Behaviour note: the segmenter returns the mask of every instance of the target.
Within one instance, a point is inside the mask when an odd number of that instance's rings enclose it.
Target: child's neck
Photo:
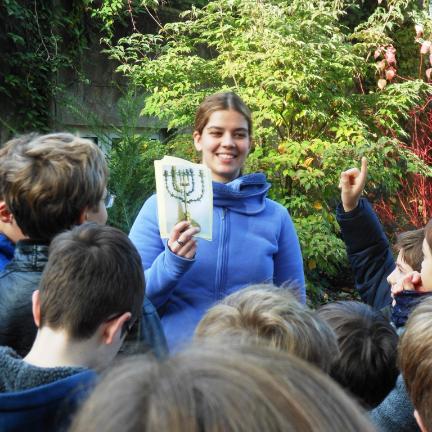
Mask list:
[[[82,367],[91,368],[95,367],[95,363],[97,348],[95,343],[96,335],[89,339],[74,340],[63,330],[54,330],[48,327],[44,327],[39,329],[34,343],[30,351],[24,359],[24,361],[35,366],[47,368],[58,367]]]

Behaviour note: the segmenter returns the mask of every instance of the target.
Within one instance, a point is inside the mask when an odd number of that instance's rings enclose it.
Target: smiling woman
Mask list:
[[[195,130],[193,136],[196,149],[202,153],[202,160],[205,165],[210,168],[212,175],[214,181],[225,183],[239,177],[241,169],[249,152],[251,145],[251,141],[248,129],[248,125],[244,116],[238,112],[233,110],[224,110],[214,112],[210,115],[208,122],[201,132]]]
[[[208,308],[226,296],[250,284],[267,282],[281,285],[287,281],[294,282],[298,288],[300,301],[305,301],[304,279],[302,257],[296,232],[287,209],[266,197],[270,185],[262,173],[242,175],[242,169],[251,147],[252,124],[250,110],[235,93],[219,93],[206,98],[197,110],[193,136],[195,147],[202,155],[202,163],[211,170],[213,181],[213,233],[211,242],[193,238],[199,228],[190,226],[185,220],[174,227],[167,242],[161,239],[158,226],[156,196],[150,197],[143,206],[130,232],[130,237],[140,253],[146,277],[147,294],[158,309],[170,348],[176,347],[190,339],[196,326]]]

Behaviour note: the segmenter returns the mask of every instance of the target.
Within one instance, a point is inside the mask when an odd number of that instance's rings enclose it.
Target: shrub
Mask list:
[[[378,79],[373,52],[381,46],[391,44],[386,25],[397,21],[407,2],[392,1],[388,11],[382,8],[351,34],[341,24],[345,2],[293,0],[289,1],[216,0],[201,9],[194,8],[182,15],[182,21],[167,24],[155,35],[136,33],[121,39],[109,49],[110,56],[121,64],[117,70],[127,76],[132,84],[149,93],[143,104],[142,114],[157,116],[166,121],[169,127],[181,129],[191,125],[196,107],[207,94],[230,89],[238,93],[253,110],[255,123],[254,150],[248,160],[248,170],[264,170],[272,183],[271,196],[289,209],[297,228],[310,281],[315,280],[314,275],[324,273],[333,278],[346,263],[343,244],[338,235],[338,227],[334,217],[338,179],[341,171],[359,162],[361,156],[367,156],[370,163],[369,192],[394,197],[407,173],[419,172],[422,176],[431,175],[431,170],[407,145],[409,113],[431,93],[431,86],[421,78],[392,83],[381,89],[376,85]],[[388,19],[383,28],[383,34],[373,35],[382,19]]]

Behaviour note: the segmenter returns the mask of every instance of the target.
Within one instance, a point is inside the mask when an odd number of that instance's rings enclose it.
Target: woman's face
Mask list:
[[[219,182],[226,183],[236,178],[240,175],[240,171],[250,150],[251,142],[248,129],[248,124],[246,118],[237,111],[229,110],[214,111],[210,116],[208,121],[201,133],[195,131],[193,135],[195,147],[198,151],[202,152],[202,163],[208,167],[211,171],[213,180]]]

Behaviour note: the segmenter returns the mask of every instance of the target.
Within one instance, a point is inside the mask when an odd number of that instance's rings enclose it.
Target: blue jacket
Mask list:
[[[45,432],[65,430],[78,406],[85,398],[94,385],[97,377],[96,373],[88,369],[67,367],[57,368],[39,368],[26,363],[9,348],[0,346],[0,430],[4,432]]]
[[[14,253],[14,245],[4,234],[0,234],[0,270],[3,270],[6,265],[10,262],[13,257]]]
[[[163,326],[170,348],[187,341],[192,335],[196,326],[209,307],[229,294],[250,284],[267,282],[279,285],[291,280],[298,284],[300,301],[305,301],[305,295],[303,265],[299,243],[293,223],[286,209],[278,203],[266,198],[269,186],[263,174],[251,174],[237,179],[227,184],[213,182],[214,207],[213,212],[213,238],[211,242],[198,238],[197,253],[195,259],[187,259],[177,256],[168,249],[166,240],[161,239],[158,224],[156,195],[147,200],[139,213],[130,233],[130,237],[140,253],[145,271],[147,294],[160,313]]]
[[[369,203],[365,198],[361,198],[356,209],[345,213],[341,204],[337,209],[337,219],[341,229],[342,237],[345,243],[349,260],[354,274],[356,288],[364,302],[379,310],[391,304],[390,287],[387,281],[387,276],[395,269],[395,261],[391,251],[389,243],[381,224]]]

